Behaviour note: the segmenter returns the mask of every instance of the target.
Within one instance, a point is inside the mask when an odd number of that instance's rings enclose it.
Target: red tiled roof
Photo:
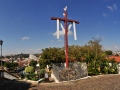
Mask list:
[[[117,62],[120,62],[120,56],[109,56],[109,59],[113,59]]]

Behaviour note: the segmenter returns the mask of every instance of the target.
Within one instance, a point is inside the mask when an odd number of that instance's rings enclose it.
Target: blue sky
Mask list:
[[[120,43],[119,39],[120,35],[120,0],[0,0],[0,39],[4,40],[3,45],[3,55],[13,54],[26,53],[40,53],[42,48],[43,49],[49,47],[63,47],[64,45],[64,40],[63,36],[60,36],[60,39],[58,39],[53,35],[56,31],[56,21],[52,20],[51,21],[51,17],[59,17],[63,18],[63,9],[66,5],[68,7],[67,11],[68,13],[68,17],[69,19],[73,19],[78,21],[81,23],[76,25],[77,33],[77,40],[74,40],[73,31],[72,27],[71,29],[70,29],[72,33],[69,36],[69,45],[78,45],[82,46],[94,37],[95,38],[100,38],[102,39],[101,44],[103,45],[103,49],[107,50],[120,51]]]

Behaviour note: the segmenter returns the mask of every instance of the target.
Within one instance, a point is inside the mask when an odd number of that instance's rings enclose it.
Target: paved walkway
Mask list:
[[[86,79],[82,79],[75,81],[70,82],[58,83],[51,83],[43,84],[44,83],[40,84],[42,83],[38,84],[32,84],[28,82],[19,81],[15,81],[7,82],[3,84],[1,84],[0,89],[1,90],[120,90],[120,75],[101,75],[103,76],[98,76],[90,77]]]

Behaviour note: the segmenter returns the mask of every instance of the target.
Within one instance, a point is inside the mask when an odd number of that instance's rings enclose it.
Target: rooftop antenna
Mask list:
[[[68,68],[68,32],[73,24],[74,38],[76,40],[77,40],[76,29],[75,24],[79,24],[79,22],[75,20],[68,19],[67,16],[67,5],[64,9],[64,13],[63,14],[64,18],[52,17],[51,16],[51,20],[57,20],[57,39],[59,39],[59,31],[60,25],[61,27],[64,32],[64,36],[65,40],[64,38],[65,42],[64,40],[65,45],[65,49],[66,63],[66,68]],[[64,23],[64,27],[61,22],[62,20]],[[68,23],[68,22],[70,22],[69,26]]]

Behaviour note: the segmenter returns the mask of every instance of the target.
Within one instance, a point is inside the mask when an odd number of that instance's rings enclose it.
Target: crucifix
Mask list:
[[[79,22],[75,20],[68,19],[67,16],[67,5],[64,9],[64,13],[63,14],[64,18],[52,17],[51,16],[51,20],[57,20],[57,33],[56,31],[57,35],[57,39],[59,39],[59,27],[61,24],[61,27],[64,32],[64,36],[65,50],[66,64],[66,68],[68,68],[68,29],[69,31],[71,27],[73,24],[74,37],[75,41],[76,39],[77,41],[76,30],[75,24],[79,24]],[[64,23],[64,28],[61,22],[62,20]],[[68,26],[68,22],[72,24],[70,24]]]

